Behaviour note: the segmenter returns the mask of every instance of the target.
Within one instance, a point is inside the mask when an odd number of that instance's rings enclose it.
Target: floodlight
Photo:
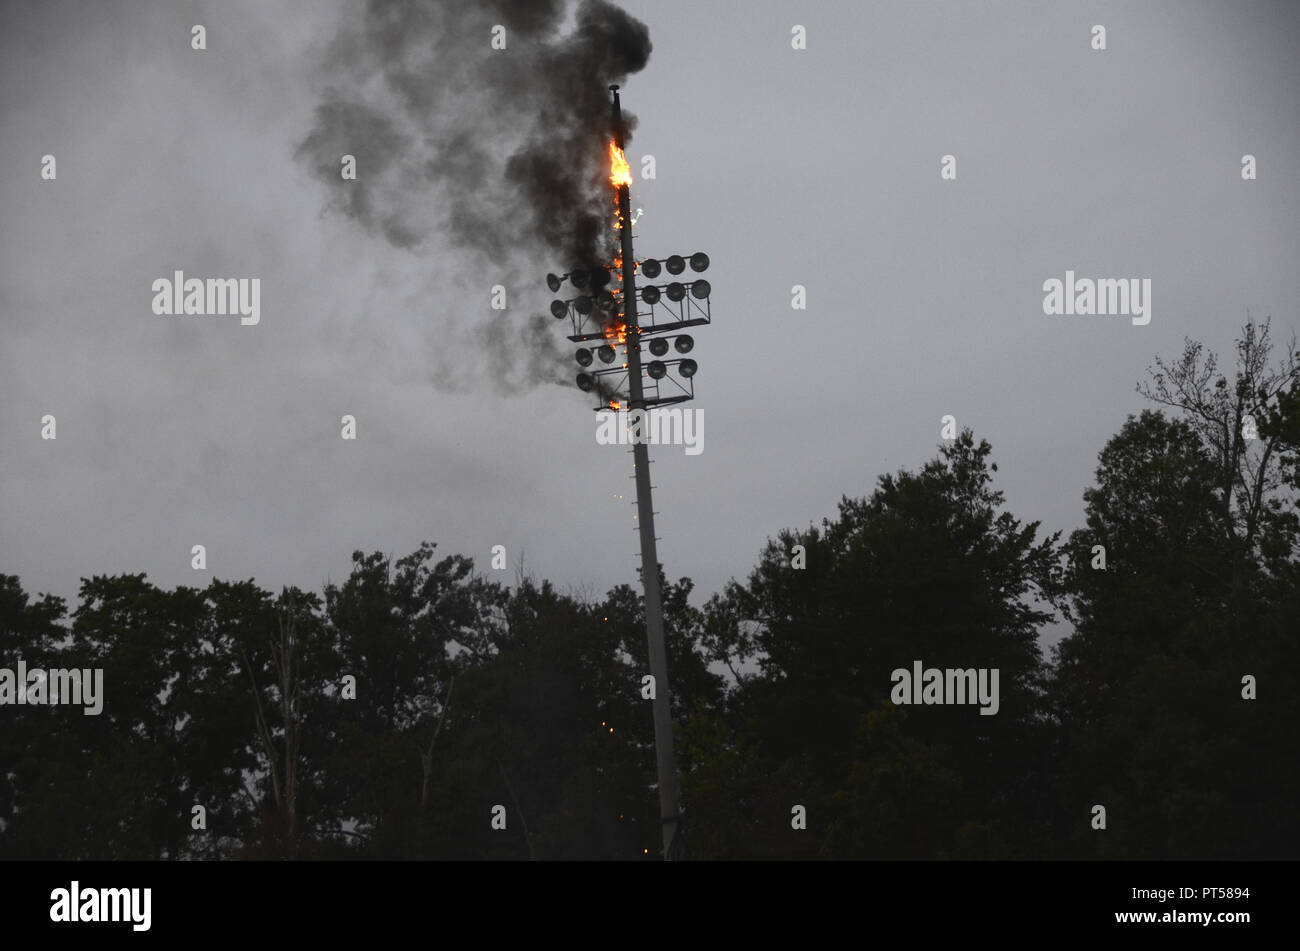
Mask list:
[[[706,279],[697,279],[691,283],[691,295],[698,299],[703,299],[709,296],[712,287]]]
[[[607,289],[601,289],[596,296],[596,302],[599,307],[608,310],[613,308],[615,303],[612,293]]]
[[[655,259],[647,259],[641,263],[640,270],[643,275],[649,278],[654,279],[659,275],[661,268],[659,261]]]
[[[653,360],[648,363],[646,369],[648,374],[652,379],[657,380],[661,379],[666,376],[667,368],[663,362],[658,360]]]
[[[678,369],[681,376],[688,379],[694,376],[698,368],[697,362],[692,359],[684,359],[678,364]]]
[[[611,345],[604,345],[597,350],[597,354],[602,362],[608,364],[613,362],[616,357],[616,351]]]
[[[683,284],[679,282],[671,282],[666,289],[666,295],[670,301],[678,302],[684,298],[686,292]]]
[[[685,260],[679,255],[671,255],[665,261],[665,266],[669,273],[674,275],[681,274],[685,268]]]
[[[558,319],[564,318],[567,314],[567,306],[564,301],[556,299],[551,302],[550,309],[553,316]]]
[[[682,334],[674,338],[674,346],[677,352],[684,354],[690,352],[693,348],[694,343],[693,339],[690,335]]]
[[[593,301],[591,297],[586,295],[581,295],[574,300],[574,307],[578,314],[583,315],[589,314],[593,307]]]
[[[570,282],[575,288],[582,289],[587,285],[589,275],[587,271],[579,269],[575,269],[570,274]]]
[[[660,291],[655,285],[648,285],[642,289],[641,295],[644,302],[649,305],[654,305],[660,300]]]
[[[591,349],[583,348],[576,351],[576,359],[579,364],[584,367],[591,365],[593,361],[593,357]]]
[[[553,273],[548,273],[546,277],[546,281],[549,288],[552,292],[558,292],[561,285],[561,278]]]
[[[696,272],[704,272],[708,267],[710,262],[708,256],[703,252],[697,252],[691,255],[689,261],[691,269]],[[573,275],[571,275],[571,280],[573,279]]]
[[[594,387],[595,379],[592,375],[585,373],[579,373],[576,378],[577,386],[584,391],[589,391]]]
[[[590,274],[590,282],[593,288],[602,288],[607,286],[611,281],[611,272],[606,268],[602,267],[598,267]]]
[[[662,356],[668,353],[669,347],[668,341],[660,336],[652,339],[649,345],[649,349],[652,355],[657,356]]]

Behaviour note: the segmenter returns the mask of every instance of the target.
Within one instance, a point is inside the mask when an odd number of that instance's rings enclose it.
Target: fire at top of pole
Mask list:
[[[632,183],[631,171],[623,149],[619,148],[616,142],[611,140],[609,147],[611,167],[610,182],[616,188],[624,186],[630,187]]]

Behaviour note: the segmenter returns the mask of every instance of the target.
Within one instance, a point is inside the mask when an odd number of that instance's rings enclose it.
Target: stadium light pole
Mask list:
[[[676,771],[661,591],[649,468],[648,448],[643,438],[633,443],[633,453],[650,672],[654,679],[653,720],[664,853],[665,861],[681,858],[678,776]],[[642,378],[639,328],[629,184],[618,185],[617,197],[620,222],[621,258],[621,285],[628,358],[629,413],[640,413],[643,421],[647,410]],[[620,153],[625,149],[618,85],[610,86],[613,97],[612,109],[615,140]]]
[[[628,409],[633,455],[650,672],[655,684],[652,706],[664,860],[685,859],[677,772],[675,760],[662,598],[657,555],[648,445],[650,407],[661,408],[693,399],[697,362],[686,356],[695,347],[693,338],[682,330],[711,323],[710,282],[702,277],[677,278],[688,269],[699,274],[710,266],[705,252],[639,260],[634,257],[630,192],[631,174],[627,162],[618,86],[613,86],[610,183],[616,188],[619,248],[613,263],[585,262],[564,275],[547,274],[547,287],[557,294],[567,279],[578,293],[572,300],[553,299],[549,310],[556,319],[571,318],[573,332],[568,339],[583,346],[574,354],[582,371],[575,378],[579,389],[598,395],[597,411]],[[639,273],[647,281],[638,296],[635,277]],[[607,288],[617,273],[621,286],[617,292]],[[648,340],[649,362],[643,361],[642,342]],[[663,284],[654,283],[664,270],[672,277]],[[626,363],[617,364],[619,347],[626,351]],[[683,356],[666,359],[671,348]]]

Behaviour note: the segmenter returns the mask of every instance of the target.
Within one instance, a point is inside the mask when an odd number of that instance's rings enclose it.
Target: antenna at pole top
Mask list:
[[[621,150],[624,146],[624,142],[625,138],[622,119],[619,92],[619,85],[613,84],[608,87],[613,94],[612,112],[615,142]]]

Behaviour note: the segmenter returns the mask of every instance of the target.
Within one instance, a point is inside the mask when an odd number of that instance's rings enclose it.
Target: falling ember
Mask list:
[[[615,142],[611,141],[609,146],[611,162],[611,171],[610,180],[612,185],[616,188],[623,186],[631,187],[632,179],[629,164],[626,159],[624,151],[619,148]]]

